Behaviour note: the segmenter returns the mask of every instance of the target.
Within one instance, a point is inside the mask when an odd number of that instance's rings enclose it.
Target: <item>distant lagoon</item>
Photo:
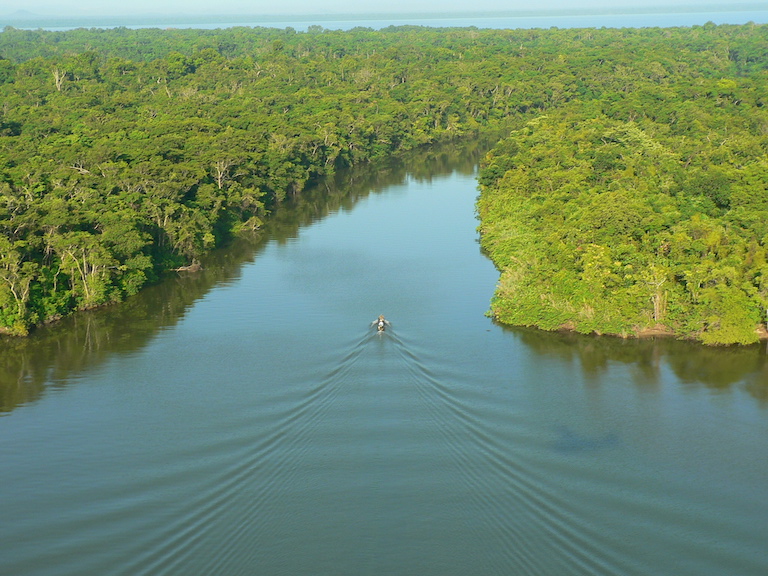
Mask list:
[[[241,27],[266,27],[282,29],[291,28],[297,31],[307,31],[310,26],[319,26],[328,30],[349,30],[357,27],[380,29],[392,26],[412,25],[441,28],[454,27],[471,27],[493,29],[603,28],[680,27],[702,25],[707,23],[724,24],[768,23],[768,9],[713,11],[684,11],[679,12],[613,13],[534,12],[511,14],[392,14],[330,15],[194,17],[170,16],[63,18],[0,17],[0,27],[9,26],[21,29],[41,29],[60,31],[82,28],[187,28],[210,29]]]

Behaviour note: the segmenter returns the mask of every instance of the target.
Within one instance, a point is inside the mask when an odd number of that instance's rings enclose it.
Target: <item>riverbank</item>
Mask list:
[[[2,345],[0,368],[0,538],[4,573],[22,576],[261,574],[464,576],[468,574],[670,574],[692,576],[759,574],[768,563],[764,534],[755,528],[767,517],[768,361],[764,347],[713,348],[670,340],[624,340],[499,327],[483,316],[499,273],[478,248],[474,213],[477,155],[455,159],[447,152],[403,159],[405,164],[347,173],[306,192],[263,224],[261,241],[240,241],[203,259],[200,273],[175,275],[117,305],[79,314]],[[379,337],[368,323],[383,312],[393,328]]]
[[[630,333],[620,333],[622,334],[594,332],[592,334],[596,336],[605,336],[626,339],[649,339],[662,338],[698,341],[698,338],[685,337],[666,326],[660,325],[638,329]],[[764,324],[756,326],[755,331],[760,342],[768,340],[768,330]],[[558,332],[571,333],[579,333],[574,323],[567,323],[555,329]],[[500,324],[504,323],[496,319]],[[529,326],[536,328],[536,326]]]
[[[499,182],[499,206],[481,210],[483,237],[501,268],[514,267],[519,278],[501,275],[510,299],[529,298],[530,322],[547,328],[573,321],[580,331],[621,333],[660,323],[716,343],[753,342],[752,327],[763,319],[768,274],[766,249],[768,202],[759,192],[766,189],[766,88],[761,79],[768,26],[705,26],[693,29],[505,30],[402,28],[352,31],[251,29],[211,30],[79,30],[59,33],[6,29],[0,37],[0,96],[7,105],[0,126],[0,145],[7,161],[0,165],[0,325],[19,333],[50,318],[128,298],[169,270],[185,266],[245,230],[258,229],[265,217],[316,179],[353,165],[365,165],[443,141],[457,142],[490,128],[531,123],[510,146],[524,150],[502,150],[481,176],[481,185]],[[504,222],[510,210],[523,220]]]
[[[501,142],[487,155],[480,173],[481,194],[478,203],[482,245],[502,273],[490,311],[501,323],[555,330],[565,327],[581,333],[636,335],[668,334],[713,345],[752,344],[765,337],[761,326],[768,303],[768,248],[765,241],[768,216],[768,187],[764,186],[766,137],[742,121],[753,114],[768,120],[754,94],[721,106],[711,106],[706,97],[687,107],[705,121],[697,125],[668,123],[669,115],[679,114],[685,89],[680,85],[680,92],[668,91],[667,109],[658,108],[656,118],[642,117],[620,120],[625,102],[603,112],[572,105],[531,122]]]
[[[483,156],[503,134],[503,129],[489,128],[477,134],[455,141],[446,134],[443,140],[371,162],[363,162],[308,181],[299,193],[286,194],[283,200],[262,216],[259,227],[252,229],[244,229],[199,256],[192,264],[162,270],[152,281],[146,282],[136,294],[125,298],[87,307],[54,316],[36,324],[12,327],[0,327],[0,345],[11,345],[9,340],[24,340],[43,329],[48,332],[64,321],[76,324],[79,317],[87,317],[104,309],[125,309],[129,315],[132,308],[131,302],[145,292],[160,293],[162,301],[175,291],[164,288],[176,280],[179,286],[187,286],[184,292],[190,292],[200,286],[210,289],[213,282],[221,281],[221,254],[237,253],[239,258],[243,258],[243,252],[253,251],[269,238],[283,242],[297,235],[300,228],[342,209],[349,209],[369,194],[383,187],[404,182],[409,173],[417,178],[426,177],[452,166],[466,172],[472,172]],[[226,274],[233,275],[237,264],[229,261]],[[367,185],[371,189],[364,195],[358,191]],[[188,299],[194,300],[204,296],[199,294]]]
[[[505,123],[520,111],[488,96],[485,87],[471,96],[458,89],[465,77],[450,77],[457,63],[468,66],[469,78],[482,73],[475,62],[488,62],[488,49],[472,55],[476,31],[454,30],[455,47],[446,53],[440,45],[444,36],[436,31],[407,29],[382,33],[366,30],[322,34],[268,29],[223,31],[79,30],[66,33],[31,32],[5,29],[0,39],[0,97],[7,104],[0,126],[0,146],[6,154],[0,169],[0,327],[20,335],[50,319],[125,299],[170,271],[187,265],[245,230],[257,230],[267,216],[314,181],[352,165],[370,165],[424,146],[474,137],[482,130]],[[503,39],[489,32],[492,45]]]

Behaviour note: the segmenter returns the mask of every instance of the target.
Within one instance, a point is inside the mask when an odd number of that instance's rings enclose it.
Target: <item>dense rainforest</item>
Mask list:
[[[483,245],[503,272],[492,307],[494,316],[504,323],[622,335],[667,332],[713,344],[745,344],[758,341],[768,310],[768,72],[764,49],[747,53],[738,42],[721,43],[719,57],[714,34],[707,62],[664,51],[659,45],[649,53],[636,46],[637,56],[628,69],[614,68],[613,88],[596,99],[574,98],[525,123],[490,152],[480,178],[482,193],[478,205]]]
[[[224,30],[79,30],[56,32],[4,29],[0,38],[0,327],[7,333],[24,334],[34,325],[86,308],[122,300],[171,269],[194,263],[202,254],[241,232],[255,230],[290,195],[299,194],[311,181],[346,166],[370,162],[422,146],[504,128],[508,134],[488,156],[481,171],[478,210],[483,244],[503,273],[491,310],[500,321],[552,329],[564,326],[586,332],[628,334],[659,327],[709,343],[752,343],[768,302],[768,111],[768,26],[705,26],[689,28],[528,30],[431,29],[410,26],[346,31],[236,28]]]

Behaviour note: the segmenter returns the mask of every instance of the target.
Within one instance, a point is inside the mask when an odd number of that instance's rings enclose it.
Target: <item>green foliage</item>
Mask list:
[[[0,36],[0,126],[0,228],[3,240],[0,264],[0,330],[22,333],[33,325],[78,310],[122,300],[170,269],[186,265],[239,232],[254,230],[290,196],[300,194],[309,182],[345,166],[377,160],[424,145],[476,133],[499,101],[487,99],[487,88],[453,67],[475,43],[470,33],[455,30],[449,34],[456,46],[447,50],[443,36],[434,31],[414,45],[418,30],[327,32],[314,29],[305,34],[267,29],[238,29],[213,31],[75,30],[68,32],[23,31],[6,28]],[[495,111],[497,121],[509,114]]]
[[[746,25],[671,29],[533,30],[429,29],[409,26],[347,31],[233,28],[228,30],[84,29],[56,32],[4,29],[0,41],[0,329],[16,332],[75,310],[122,300],[172,268],[188,264],[241,231],[254,230],[289,197],[301,194],[308,183],[350,165],[376,161],[426,145],[512,127],[516,131],[490,154],[480,175],[483,242],[503,272],[493,310],[505,321],[554,328],[565,324],[585,332],[629,333],[659,323],[712,342],[750,341],[744,326],[757,321],[768,296],[768,191],[766,155],[768,84],[768,26]]]
[[[489,153],[480,174],[481,194],[478,202],[483,246],[503,272],[491,312],[501,321],[553,330],[563,327],[586,333],[634,334],[660,328],[710,344],[749,344],[758,340],[757,327],[768,304],[765,278],[767,251],[765,160],[768,138],[753,133],[739,118],[740,114],[768,123],[768,115],[754,109],[724,110],[714,107],[710,124],[728,126],[729,139],[707,128],[696,144],[697,163],[704,167],[691,169],[685,137],[670,131],[669,126],[651,121],[619,121],[604,115],[585,114],[580,107],[569,105],[516,131]],[[734,153],[744,139],[754,143],[750,152]]]

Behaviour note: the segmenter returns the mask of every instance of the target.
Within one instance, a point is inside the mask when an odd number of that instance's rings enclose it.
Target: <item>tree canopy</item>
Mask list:
[[[426,145],[506,127],[514,132],[491,153],[482,171],[479,209],[484,243],[501,269],[536,270],[522,279],[505,272],[493,312],[503,321],[551,327],[572,323],[579,330],[621,333],[659,323],[712,342],[746,342],[766,303],[763,295],[765,180],[768,26],[708,26],[676,29],[524,30],[434,29],[409,26],[345,31],[235,28],[224,30],[84,29],[62,32],[4,29],[0,41],[0,328],[21,335],[35,324],[130,296],[167,270],[188,264],[242,231],[258,229],[269,214],[313,180],[349,165],[375,161]],[[584,294],[590,295],[594,318],[520,316],[518,312],[572,285],[562,299],[582,311]],[[686,315],[686,298],[702,311],[696,318]],[[551,258],[555,240],[564,248]]]
[[[614,66],[611,82],[626,85],[588,101],[576,98],[528,122],[497,145],[487,157],[480,176],[482,194],[478,203],[483,244],[503,272],[491,310],[500,321],[549,329],[568,328],[587,333],[637,334],[658,329],[713,344],[745,344],[757,341],[768,304],[768,122],[765,57],[755,52],[742,61],[743,48],[722,38],[721,30],[712,28],[709,49],[695,53],[705,59],[689,61],[686,53],[675,55],[656,47],[638,52],[631,69],[619,76],[620,66]]]

